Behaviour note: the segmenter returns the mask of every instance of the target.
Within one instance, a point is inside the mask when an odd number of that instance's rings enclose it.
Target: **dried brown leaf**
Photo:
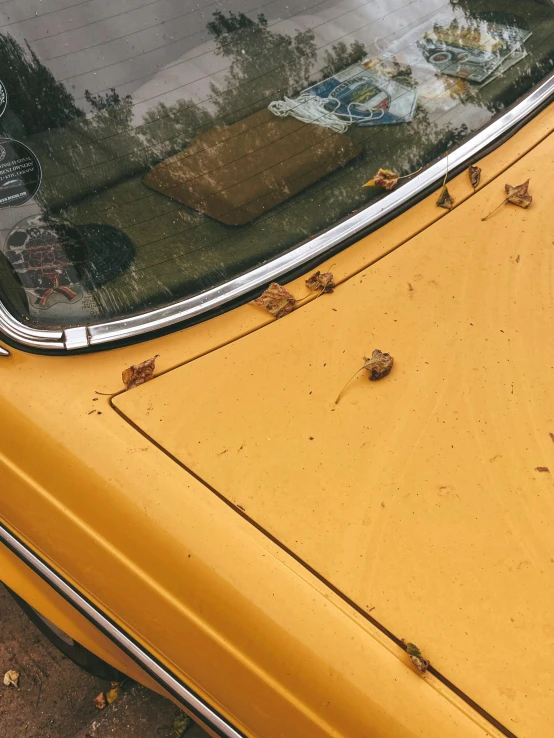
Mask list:
[[[529,207],[532,201],[532,197],[528,192],[530,178],[527,181],[520,185],[514,187],[508,184],[505,185],[505,190],[507,194],[507,201],[520,207],[525,208]]]
[[[425,673],[429,667],[430,663],[427,659],[424,658],[419,648],[415,644],[407,642],[406,645],[406,652],[413,664],[420,673]]]
[[[277,319],[281,318],[286,315],[292,312],[296,304],[296,300],[292,294],[284,287],[274,282],[269,285],[259,298],[255,299],[252,303],[265,309]]]
[[[472,186],[474,190],[478,187],[480,183],[481,173],[481,168],[475,165],[470,165],[468,172],[470,181]]]
[[[127,391],[153,379],[155,367],[155,362],[159,355],[157,355],[149,359],[148,359],[137,365],[133,365],[122,372],[122,379]]]
[[[399,180],[410,177],[420,172],[422,168],[421,166],[418,170],[402,176],[398,175],[391,170],[379,168],[379,169],[375,176],[363,185],[363,187],[368,187],[377,186],[389,191],[394,188]]]
[[[392,368],[394,362],[394,358],[390,354],[382,352],[376,348],[372,353],[371,358],[364,358],[364,365],[356,371],[352,377],[346,383],[335,400],[337,405],[341,397],[348,386],[352,381],[362,370],[367,369],[369,373],[369,379],[373,381],[378,380],[388,375]]]
[[[376,348],[372,353],[371,359],[364,357],[364,369],[367,369],[369,373],[369,379],[373,381],[381,379],[390,373],[394,362],[394,358],[390,354],[382,352]]]
[[[439,196],[436,203],[437,206],[445,209],[452,210],[454,205],[454,198],[450,194],[447,187],[444,185]]]
[[[528,194],[528,190],[530,179],[527,180],[527,181],[520,185],[514,187],[508,184],[505,185],[505,189],[507,196],[498,207],[497,207],[486,216],[481,219],[485,221],[496,212],[504,205],[509,202],[523,208],[528,208],[532,201],[532,196]]]
[[[536,466],[536,471],[540,472],[544,472],[548,473],[550,471],[548,467],[544,466],[538,466],[537,468]]]
[[[320,291],[328,293],[333,292],[335,286],[333,274],[330,272],[321,273],[320,271],[317,271],[307,279],[305,283],[308,288],[313,291]]]
[[[19,678],[20,676],[18,672],[14,670],[9,670],[4,674],[3,680],[4,686],[12,686],[19,689]]]
[[[100,709],[104,709],[106,706],[106,698],[104,692],[101,692],[95,697],[93,701],[96,708]]]
[[[361,186],[366,187],[377,186],[389,191],[395,187],[399,179],[399,175],[390,170],[379,168],[379,169],[375,176],[363,185]]]

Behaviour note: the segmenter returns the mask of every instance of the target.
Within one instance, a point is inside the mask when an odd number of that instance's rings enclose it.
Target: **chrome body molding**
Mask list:
[[[0,301],[0,332],[9,338],[16,342],[32,348],[60,349],[64,349],[63,334],[63,330],[51,331],[34,329],[16,320]]]
[[[4,347],[0,346],[0,357],[10,356],[10,352],[6,349]]]
[[[236,729],[222,716],[191,690],[122,630],[70,584],[1,524],[0,525],[0,541],[50,585],[103,633],[126,653],[163,687],[173,694],[188,710],[202,720],[215,733],[223,738],[245,738],[244,734]]]
[[[18,321],[0,304],[0,331],[18,343],[37,348],[69,350],[101,345],[109,342],[126,340],[188,320],[218,308],[320,257],[330,250],[392,215],[395,210],[405,207],[422,192],[440,182],[447,172],[447,161],[443,158],[376,202],[316,237],[292,250],[218,286],[186,299],[152,311],[122,319],[58,331],[43,331],[29,328]],[[474,161],[497,141],[531,116],[554,97],[554,72],[524,98],[448,155],[448,169],[453,172]]]

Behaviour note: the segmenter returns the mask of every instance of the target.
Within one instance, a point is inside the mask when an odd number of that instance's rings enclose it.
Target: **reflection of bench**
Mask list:
[[[346,136],[316,125],[303,123],[293,118],[279,119],[266,110],[262,110],[229,127],[218,127],[196,137],[185,150],[154,167],[143,179],[144,184],[227,225],[241,225],[249,222],[306,188],[361,153],[361,147]]]

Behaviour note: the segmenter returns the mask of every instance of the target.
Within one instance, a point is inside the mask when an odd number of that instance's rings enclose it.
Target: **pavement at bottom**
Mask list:
[[[175,738],[174,720],[182,714],[172,702],[131,681],[125,683],[117,700],[101,711],[94,705],[94,697],[110,688],[110,684],[87,674],[58,651],[34,626],[0,583],[0,735],[5,738]],[[19,689],[3,684],[2,677],[9,669],[19,672]],[[186,731],[185,738],[210,738],[199,726],[193,725]]]

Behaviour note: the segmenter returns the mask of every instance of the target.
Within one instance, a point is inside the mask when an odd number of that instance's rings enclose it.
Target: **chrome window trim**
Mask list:
[[[78,349],[126,340],[188,320],[218,308],[300,267],[307,262],[322,256],[329,250],[390,215],[396,210],[406,205],[424,190],[440,182],[446,173],[447,163],[444,157],[386,196],[309,241],[282,255],[221,285],[176,303],[131,317],[58,331],[36,330],[19,323],[0,302],[0,331],[18,343],[37,348],[50,349]],[[507,111],[448,155],[448,168],[452,172],[477,159],[480,153],[547,103],[554,94],[554,72],[548,78]]]
[[[187,687],[165,667],[156,660],[144,649],[115,624],[15,536],[0,523],[0,540],[17,556],[27,564],[101,631],[125,652],[159,683],[175,696],[178,700],[222,738],[245,738],[244,734],[233,727],[230,723]]]

